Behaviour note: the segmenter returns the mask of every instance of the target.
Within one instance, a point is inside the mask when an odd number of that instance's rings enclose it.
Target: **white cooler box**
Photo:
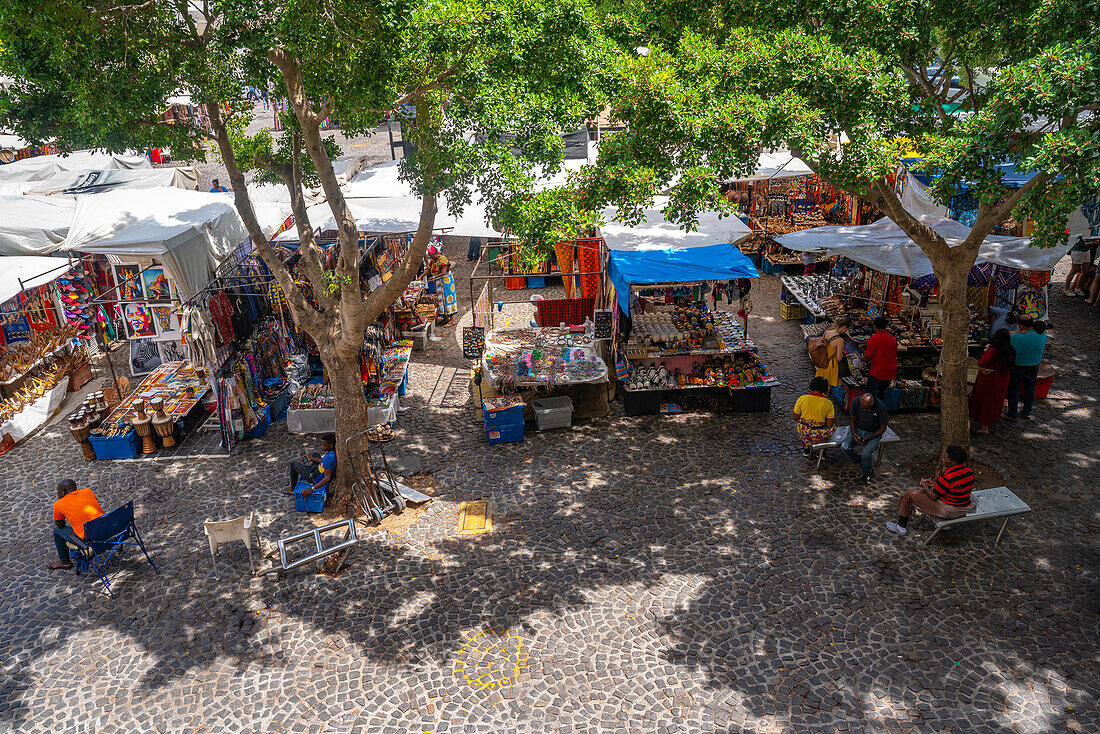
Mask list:
[[[541,431],[559,428],[570,427],[573,408],[571,397],[553,397],[533,401],[532,406],[536,416],[537,429]]]

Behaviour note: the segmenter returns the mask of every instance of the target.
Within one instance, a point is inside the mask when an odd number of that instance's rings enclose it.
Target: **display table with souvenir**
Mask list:
[[[161,365],[143,379],[136,389],[112,407],[100,392],[69,417],[70,429],[75,440],[85,448],[85,459],[89,456],[85,444],[90,444],[97,459],[123,459],[156,452],[158,448],[171,449],[178,445],[188,431],[205,417],[206,409],[202,403],[210,390],[208,374],[203,367],[194,367],[190,362],[178,361]]]
[[[488,376],[489,384],[496,388],[545,387],[608,382],[607,364],[597,351],[595,339],[591,328],[577,327],[542,327],[538,328],[502,329],[487,332],[485,339],[485,348],[482,358],[482,374]]]
[[[407,382],[407,372],[412,350],[411,341],[394,341],[384,348],[376,358],[372,358],[370,367],[364,365],[364,384],[377,386],[366,394],[369,427],[389,426],[396,422],[400,409],[400,396],[404,393]],[[290,400],[287,411],[287,430],[293,434],[320,434],[333,432],[335,428],[335,399],[328,384],[319,382],[302,385]]]

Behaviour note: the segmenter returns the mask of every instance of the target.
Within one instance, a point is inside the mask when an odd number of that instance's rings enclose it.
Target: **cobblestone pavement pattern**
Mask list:
[[[1094,732],[1100,730],[1096,485],[1100,452],[1096,439],[1100,316],[1076,299],[1053,296],[1050,358],[1060,372],[1050,397],[1037,405],[1035,422],[1002,426],[976,441],[977,459],[996,466],[1035,511],[1012,522],[1000,549],[992,546],[993,525],[952,531],[930,550],[883,531],[898,492],[914,484],[902,464],[935,448],[936,415],[903,415],[893,421],[904,441],[892,449],[873,486],[858,486],[850,465],[835,458],[817,474],[797,449],[788,411],[811,374],[796,324],[778,319],[778,279],[764,276],[754,291],[753,337],[782,380],[769,413],[626,418],[618,407],[612,416],[544,435],[529,429],[525,442],[489,447],[468,403],[469,386],[454,328],[413,359],[410,398],[390,454],[417,457],[435,481],[436,497],[417,524],[402,533],[367,533],[337,579],[306,573],[251,579],[242,548],[220,551],[221,580],[213,575],[200,521],[258,511],[268,561],[277,537],[310,526],[281,492],[285,462],[315,442],[279,425],[225,457],[85,463],[64,428],[56,424],[0,459],[7,520],[0,527],[0,731],[69,732],[834,732]],[[106,507],[134,498],[140,526],[164,571],[159,577],[138,557],[122,562],[114,601],[103,596],[90,578],[50,573],[49,506],[57,479],[70,476],[95,489]],[[454,532],[461,500],[491,499],[495,526],[491,535],[459,536]],[[467,308],[465,252],[449,245]]]

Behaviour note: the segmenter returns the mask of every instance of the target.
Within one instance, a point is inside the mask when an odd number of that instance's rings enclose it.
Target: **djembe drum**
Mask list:
[[[151,454],[157,450],[157,445],[153,437],[153,429],[151,420],[145,412],[145,403],[141,400],[136,400],[133,405],[136,412],[136,417],[132,419],[131,424],[135,431],[142,441],[142,454]]]
[[[86,416],[82,414],[78,414],[69,418],[71,434],[81,447],[85,461],[95,461],[97,458],[93,447],[88,439],[93,428],[91,420],[86,420]]]
[[[153,409],[152,426],[156,433],[161,439],[163,447],[167,449],[176,445],[173,435],[174,425],[171,419],[165,412],[163,399],[158,397],[150,400],[149,405]]]

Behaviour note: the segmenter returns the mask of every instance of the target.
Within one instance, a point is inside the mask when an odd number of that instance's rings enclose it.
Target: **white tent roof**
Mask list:
[[[645,209],[645,220],[634,226],[628,226],[614,220],[615,210],[610,208],[604,210],[604,218],[608,223],[600,227],[601,234],[610,249],[635,251],[698,247],[737,242],[750,234],[750,230],[738,217],[730,216],[722,218],[715,212],[700,213],[697,230],[688,232],[675,223],[667,221],[661,211],[668,202],[668,197],[656,197],[653,208]]]
[[[778,179],[812,175],[813,173],[807,165],[800,159],[793,156],[789,151],[782,150],[773,152],[764,152],[759,156],[756,171],[749,175],[732,179],[730,181],[751,181],[767,179]]]
[[[414,197],[415,193],[409,183],[399,180],[399,167],[400,161],[394,160],[370,167],[361,171],[354,176],[349,183],[342,187],[346,198],[352,199],[369,198],[405,197]]]
[[[419,224],[422,201],[419,197],[350,198],[346,201],[360,231],[378,233],[401,233],[415,231]],[[462,215],[456,218],[449,214],[445,198],[440,196],[435,223],[435,229],[448,229],[450,235],[477,237],[501,237],[500,233],[487,224],[484,206],[476,200],[465,207]],[[310,226],[316,231],[332,231],[338,228],[328,203],[324,202],[310,207],[308,211]],[[275,238],[279,241],[297,241],[299,237],[297,227],[292,227]]]
[[[34,287],[46,284],[61,276],[68,270],[69,264],[65,259],[49,257],[24,256],[4,257],[0,264],[0,304],[20,293],[23,287]]]
[[[83,252],[114,255],[119,257],[157,258],[186,297],[192,296],[205,286],[216,264],[233,250],[248,235],[231,201],[220,195],[163,188],[109,192],[93,196],[78,197],[75,214],[64,248]]]
[[[183,189],[196,190],[201,174],[197,168],[188,166],[151,169],[96,170],[92,171],[59,173],[42,180],[21,182],[25,193],[48,195],[101,193],[108,190],[121,189],[172,187]]]
[[[61,173],[79,171],[129,169],[147,169],[152,167],[148,158],[143,155],[108,154],[91,151],[79,151],[66,156],[56,155],[38,156],[17,161],[0,167],[0,182],[25,181],[39,181]]]
[[[910,277],[921,277],[933,273],[930,261],[920,248],[891,219],[885,218],[869,225],[832,227],[818,227],[776,237],[776,241],[789,249],[801,251],[824,251],[831,255],[841,255],[880,272]],[[1049,270],[1064,256],[1066,248],[1030,248],[1030,239],[1025,237],[989,236],[979,249],[978,260],[1018,269]],[[902,201],[907,210],[943,237],[950,247],[960,246],[972,229],[946,217],[945,209],[928,198],[923,187],[910,176]]]
[[[16,256],[45,255],[58,248],[67,236],[76,206],[74,199],[67,197],[18,196],[0,196],[0,256]]]

